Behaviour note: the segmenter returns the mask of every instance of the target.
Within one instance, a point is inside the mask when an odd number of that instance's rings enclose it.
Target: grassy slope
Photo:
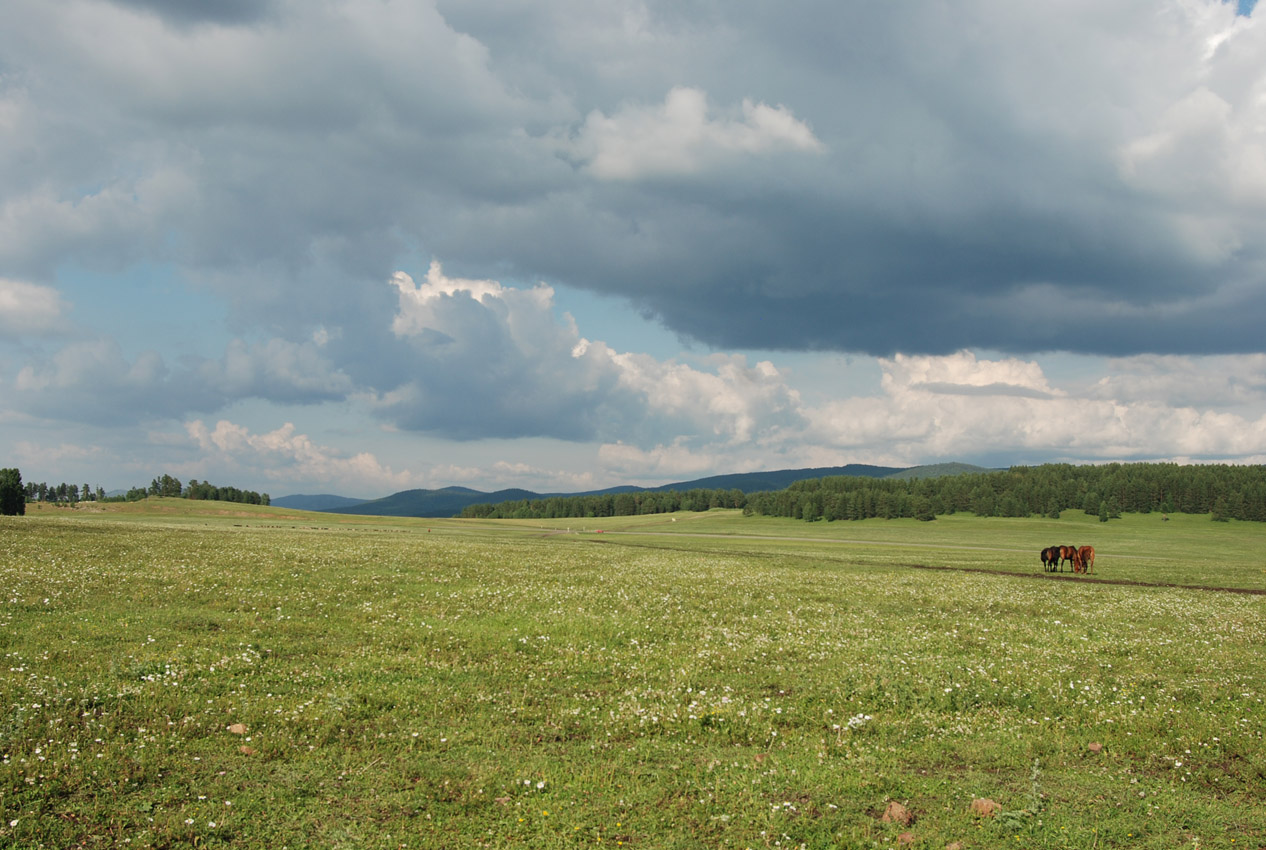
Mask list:
[[[602,521],[603,534],[546,534],[541,524],[392,520],[161,501],[102,512],[50,512],[0,521],[0,647],[0,846],[266,847],[881,846],[910,831],[917,847],[1090,847],[1256,846],[1266,840],[1263,800],[1266,613],[1259,597],[909,569],[916,562],[1039,570],[1035,550],[1067,536],[1101,550],[1101,578],[1130,568],[1245,587],[1260,579],[1262,529],[1193,518],[1091,522],[949,518],[932,523],[807,524],[722,514]],[[978,821],[966,809],[976,795],[997,799],[1005,814]],[[909,827],[881,822],[879,815],[895,799],[917,815]],[[1204,552],[1199,559],[1156,554],[1177,539]]]

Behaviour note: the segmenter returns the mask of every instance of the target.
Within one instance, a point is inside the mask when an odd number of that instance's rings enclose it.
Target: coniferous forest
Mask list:
[[[840,476],[798,481],[784,490],[746,494],[736,490],[692,490],[684,493],[651,491],[577,496],[474,505],[461,512],[464,518],[593,518],[661,513],[681,510],[702,511],[714,507],[742,508],[745,514],[827,521],[878,518],[914,518],[929,521],[940,515],[968,512],[981,516],[1022,517],[1040,515],[1054,518],[1069,510],[1083,511],[1107,521],[1124,513],[1172,513],[1209,514],[1214,521],[1237,520],[1266,522],[1266,466],[1186,465],[1167,463],[1117,463],[1095,466],[1060,464],[1015,467],[993,472],[918,479]]]

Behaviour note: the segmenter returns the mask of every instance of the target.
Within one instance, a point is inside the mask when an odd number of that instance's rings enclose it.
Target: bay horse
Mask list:
[[[1047,572],[1053,571],[1057,568],[1060,557],[1060,552],[1059,547],[1054,546],[1043,549],[1040,555],[1044,570]]]
[[[1088,573],[1092,572],[1095,558],[1094,547],[1087,545],[1080,547],[1077,553],[1076,560],[1081,566],[1080,572]]]
[[[1078,573],[1077,554],[1077,547],[1073,546],[1059,546],[1060,560],[1060,570],[1062,573],[1062,567],[1064,563],[1071,562],[1073,565],[1073,571]]]

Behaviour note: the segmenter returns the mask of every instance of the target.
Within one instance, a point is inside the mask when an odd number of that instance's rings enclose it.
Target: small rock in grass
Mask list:
[[[956,841],[951,843],[946,846],[946,850],[964,850],[964,846],[962,842]]]
[[[1001,809],[1000,804],[988,798],[974,798],[970,805],[970,811],[979,817],[983,817],[987,818],[995,816]]]
[[[240,735],[245,735],[247,730],[246,725],[239,723],[235,723],[228,726],[228,731],[233,734]]]
[[[880,819],[884,823],[896,823],[906,827],[914,821],[914,816],[911,811],[899,802],[890,801]]]
[[[239,752],[243,754],[248,756],[256,754],[256,750],[251,747],[246,745],[239,746]]]
[[[912,844],[916,840],[914,834],[908,831],[902,833],[897,836],[897,843],[902,846]]]
[[[1103,745],[1098,742],[1091,742],[1087,748],[1090,752],[1097,754],[1103,750]]]

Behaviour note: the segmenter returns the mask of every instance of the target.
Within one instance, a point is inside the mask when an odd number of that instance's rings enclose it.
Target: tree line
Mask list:
[[[515,500],[498,503],[481,503],[466,507],[459,515],[464,518],[516,518],[520,519],[591,518],[668,513],[683,511],[701,512],[714,508],[744,508],[748,496],[738,489],[706,489],[696,488],[686,491],[644,491],[552,497],[535,500]]]
[[[858,520],[872,518],[911,518],[929,520],[963,511],[986,517],[1060,516],[1065,510],[1081,510],[1106,522],[1125,513],[1174,513],[1209,514],[1212,519],[1266,522],[1266,466],[1182,465],[1167,463],[1115,463],[1097,466],[1053,464],[921,479],[904,479],[839,476],[799,481],[783,490],[745,494],[739,490],[642,491],[626,493],[556,497],[470,505],[459,514],[466,518],[526,518],[533,519],[596,518],[707,510],[714,507],[741,508],[746,515],[784,517],[813,521]]]
[[[86,483],[78,486],[63,482],[55,485],[44,482],[28,482],[22,488],[26,501],[41,501],[71,504],[83,501],[101,501],[106,498],[104,489],[99,486],[94,489]]]
[[[1106,522],[1125,513],[1170,513],[1209,514],[1212,519],[1266,522],[1266,466],[1182,465],[1167,463],[1117,463],[1095,466],[1052,464],[1031,467],[1019,466],[994,472],[912,480],[839,477],[800,481],[780,492],[749,494],[745,511],[752,514],[798,518],[806,521],[909,517],[926,520],[962,511],[988,517],[1060,516],[1064,510],[1081,510]]]
[[[138,501],[151,496],[184,498],[192,500],[212,500],[268,506],[271,503],[269,494],[227,486],[222,487],[213,485],[209,482],[192,479],[184,486],[178,478],[166,474],[152,479],[148,488],[131,488],[122,498],[127,501]]]
[[[107,496],[102,487],[91,488],[87,483],[78,486],[65,483],[54,485],[43,482],[22,483],[20,469],[0,469],[0,515],[25,515],[25,503],[37,501],[64,504],[75,504],[88,501],[109,502],[139,501],[152,496],[180,497],[197,500],[214,500],[267,506],[271,503],[269,494],[227,486],[222,487],[191,479],[187,486],[171,475],[164,474],[153,479],[148,487],[133,487],[123,495]]]

